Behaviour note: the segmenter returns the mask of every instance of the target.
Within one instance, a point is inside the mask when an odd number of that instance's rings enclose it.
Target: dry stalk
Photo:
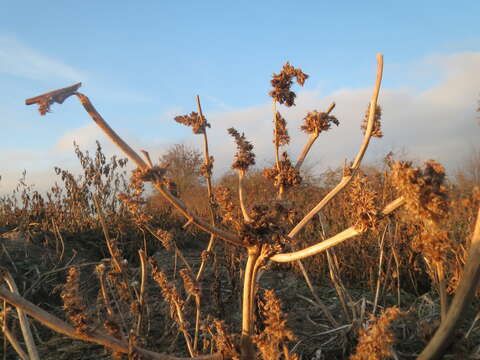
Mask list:
[[[377,76],[373,93],[371,97],[369,110],[368,123],[363,140],[358,153],[352,165],[344,175],[339,183],[290,231],[288,236],[291,238],[295,237],[314,216],[325,207],[325,205],[344,189],[353,178],[360,166],[362,160],[372,136],[373,129],[375,118],[375,112],[377,105],[377,101],[381,84],[383,71],[383,54],[377,54]]]
[[[306,157],[314,143],[318,137],[320,132],[316,131],[312,133],[311,133],[308,140],[303,149],[302,152],[297,160],[295,167],[296,170],[300,170],[300,169],[304,162]],[[333,101],[332,103],[327,110],[326,113],[327,116],[332,112],[336,105]]]
[[[471,302],[476,290],[479,285],[480,277],[480,208],[478,211],[476,223],[469,250],[468,251],[468,258],[464,268],[464,272],[459,284],[444,321],[441,322],[440,326],[433,337],[418,358],[420,360],[439,359],[445,350],[454,338],[452,334],[467,307]]]
[[[104,334],[98,330],[94,330],[88,333],[78,333],[75,328],[67,323],[36,306],[20,296],[9,291],[4,287],[0,287],[0,298],[19,309],[23,311],[33,318],[54,331],[65,335],[71,338],[99,344],[119,353],[129,354],[130,350],[128,343]],[[216,354],[187,358],[181,358],[154,352],[136,346],[134,349],[147,359],[158,360],[221,360],[225,358],[220,354]]]
[[[363,233],[363,230],[358,230],[354,225],[345,230],[321,242],[301,250],[288,253],[284,253],[276,254],[269,259],[276,262],[290,262],[306,258],[324,251],[327,249],[337,245],[342,242],[348,239],[359,235]],[[406,203],[404,197],[400,197],[390,203],[381,211],[381,216],[387,216]]]
[[[24,338],[30,360],[40,360],[39,355],[31,332],[30,325],[29,321],[21,309],[17,308],[18,317],[22,332]],[[20,296],[17,286],[13,278],[9,272],[4,269],[0,269],[0,275],[9,287],[11,292],[18,296]]]
[[[18,355],[22,360],[28,360],[30,359],[23,349],[22,348],[19,342],[6,326],[5,324],[2,324],[2,331],[8,341],[12,346]],[[6,351],[5,347],[3,351]]]

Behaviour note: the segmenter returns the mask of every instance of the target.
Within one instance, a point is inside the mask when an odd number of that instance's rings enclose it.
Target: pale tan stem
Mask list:
[[[195,320],[195,328],[194,339],[193,348],[195,354],[197,352],[199,335],[200,326],[201,314],[201,300],[199,295],[195,296],[196,313]]]
[[[114,351],[128,354],[130,350],[128,343],[124,342],[102,333],[96,329],[87,334],[77,332],[75,328],[62,320],[50,314],[44,310],[31,303],[22,297],[9,291],[4,287],[0,287],[0,298],[3,299],[13,306],[19,308],[30,316],[49,328],[58,333],[63,334],[71,338],[99,344],[105,346]],[[216,354],[201,356],[190,358],[181,358],[153,352],[136,346],[135,350],[139,352],[148,359],[161,360],[221,360],[225,358],[220,354]]]
[[[362,160],[371,138],[374,122],[378,96],[381,84],[383,69],[383,55],[377,53],[377,75],[374,90],[371,98],[369,112],[367,127],[363,140],[358,153],[351,167],[348,175],[344,175],[339,183],[290,231],[288,236],[292,238],[300,232],[303,228],[319,211],[323,209],[325,205],[346,187],[353,178],[356,172],[359,168]]]
[[[146,254],[142,249],[137,252],[139,253],[140,263],[141,274],[140,289],[139,296],[140,312],[138,316],[137,329],[137,336],[140,335],[140,331],[142,323],[145,303],[145,292],[147,276],[147,265]]]
[[[217,228],[205,221],[201,219],[189,210],[182,201],[171,194],[160,181],[155,181],[153,184],[160,194],[184,216],[201,229],[222,239],[234,245],[243,246],[241,241],[233,234]],[[125,142],[115,132],[102,117],[93,106],[87,96],[77,92],[75,93],[89,115],[108,137],[141,169],[145,170],[149,168],[148,164]]]
[[[433,337],[418,358],[420,360],[439,359],[454,338],[452,335],[465,310],[471,302],[480,283],[480,208],[477,215],[475,228],[468,253],[468,256],[461,279],[444,321],[443,320]]]
[[[212,181],[210,172],[207,172],[206,176],[207,188],[209,200],[209,205],[211,221],[212,226],[216,226],[216,219],[214,207],[214,199]],[[207,167],[210,163],[211,159],[210,159],[208,142],[207,131],[205,127],[203,134],[204,144],[204,163]],[[202,258],[196,277],[197,282],[201,277],[206,267],[206,259]],[[215,235],[211,234],[207,247],[206,251],[211,252],[215,245]],[[199,114],[203,119],[203,112],[198,94],[196,98]]]
[[[181,331],[184,336],[185,341],[187,345],[187,347],[191,357],[195,357],[195,353],[191,342],[190,335],[186,327],[185,321],[183,317],[182,307],[178,305],[180,304],[175,303],[176,310],[179,324],[180,328]]]
[[[253,221],[250,217],[246,208],[245,201],[245,197],[243,189],[243,182],[245,174],[244,170],[239,170],[238,173],[238,180],[239,178],[238,187],[239,201],[243,217],[245,221],[246,222],[250,223]]]
[[[197,273],[196,278],[197,282],[200,279],[204,272],[206,267],[206,263],[207,263],[206,259],[202,259],[199,269]],[[211,252],[215,244],[215,236],[211,234],[210,239],[206,250],[208,254],[209,253]]]
[[[96,195],[93,196],[94,203],[96,207],[98,215],[102,229],[107,245],[112,260],[116,271],[123,274],[123,269],[121,265],[121,259],[118,259],[117,256],[118,254],[114,251],[113,250],[112,245],[112,241],[109,235],[108,230],[103,213]]]
[[[353,226],[352,226],[330,238],[311,246],[301,250],[289,253],[276,254],[270,258],[271,261],[280,262],[289,262],[309,257],[317,254],[346,240],[362,233],[363,232],[358,230]],[[404,204],[406,200],[402,197],[400,197],[390,203],[382,210],[382,216],[386,216]]]
[[[40,360],[37,348],[34,341],[33,336],[31,332],[29,320],[28,319],[22,310],[17,308],[17,312],[20,325],[29,357],[32,360]],[[9,287],[11,292],[19,296],[20,294],[17,286],[13,278],[9,272],[2,269],[0,274]]]
[[[442,263],[436,262],[435,265],[436,276],[438,281],[438,289],[440,297],[441,319],[441,321],[445,321],[446,316],[448,311],[448,297],[446,289],[446,281],[444,272],[443,265]]]
[[[22,360],[28,360],[30,359],[23,349],[22,348],[20,344],[13,334],[7,329],[5,325],[4,327],[3,325],[2,330],[6,338],[12,346],[18,355]],[[3,350],[6,351],[6,349]]]
[[[253,346],[251,338],[253,327],[251,319],[253,310],[252,306],[253,302],[251,298],[252,296],[252,286],[254,286],[255,280],[253,277],[256,262],[259,256],[259,249],[256,245],[252,247],[248,248],[248,256],[244,276],[243,296],[242,307],[242,324],[241,347],[241,360],[248,360],[253,359]]]
[[[310,134],[309,138],[303,149],[303,150],[296,162],[295,169],[298,171],[301,167],[304,161],[312,146],[318,137],[320,132],[316,131],[314,133]],[[328,115],[332,112],[336,105],[334,101],[332,103],[327,110],[326,113]]]

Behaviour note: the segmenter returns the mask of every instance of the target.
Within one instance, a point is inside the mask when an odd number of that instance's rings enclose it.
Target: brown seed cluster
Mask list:
[[[301,130],[309,134],[314,134],[318,135],[322,132],[327,131],[331,128],[332,123],[338,126],[339,122],[336,117],[325,112],[319,112],[315,110],[310,112],[306,115],[304,119],[304,123],[301,127]]]
[[[439,263],[446,261],[449,252],[453,249],[454,245],[448,234],[443,223],[448,214],[449,208],[449,202],[448,189],[445,183],[445,171],[442,165],[432,160],[426,162],[424,169],[416,168],[412,167],[411,162],[396,162],[392,163],[392,179],[396,187],[406,199],[406,208],[409,218],[419,225],[419,232],[414,238],[412,244],[412,248],[432,260]]]
[[[426,161],[424,169],[413,167],[411,162],[396,162],[392,163],[392,179],[396,187],[406,199],[406,209],[414,219],[422,221],[426,219],[433,222],[438,222],[447,216],[449,207],[448,190],[445,184],[445,171],[442,165],[433,160]]]
[[[68,271],[66,283],[64,285],[61,293],[61,297],[63,301],[63,306],[68,318],[78,333],[84,334],[88,334],[91,323],[91,321],[87,312],[83,297],[80,293],[79,286],[79,280],[80,276],[79,272],[75,267],[71,267]]]
[[[225,323],[220,320],[216,318],[213,318],[213,330],[208,325],[206,330],[212,334],[212,339],[215,344],[217,351],[221,353],[225,359],[239,360],[240,356],[235,346],[235,339],[234,335],[230,334]]]
[[[252,151],[254,146],[248,141],[246,139],[243,133],[241,135],[237,130],[233,128],[229,128],[228,132],[235,140],[238,150],[235,154],[235,159],[232,165],[232,169],[235,169],[241,171],[247,171],[249,167],[255,164],[255,155]]]
[[[378,319],[374,317],[371,318],[372,324],[365,330],[359,330],[360,335],[355,354],[349,357],[350,360],[380,360],[392,357],[392,352],[391,350],[395,342],[395,337],[390,328],[392,322],[400,316],[400,310],[396,307],[393,307],[385,309]]]
[[[267,178],[273,181],[276,188],[280,188],[281,187],[285,190],[291,187],[301,184],[302,180],[298,170],[292,165],[290,160],[288,157],[287,152],[283,152],[282,158],[279,162],[279,169],[275,166],[272,168],[267,168],[263,170],[263,175]]]
[[[289,144],[290,140],[286,126],[286,121],[281,115],[278,111],[276,112],[275,123],[274,139],[273,142],[277,144],[279,145],[277,146],[284,146],[288,144]]]
[[[372,137],[376,137],[380,138],[384,136],[381,130],[381,122],[380,122],[382,114],[382,110],[380,106],[378,105],[377,104],[375,111],[374,120],[372,130]],[[365,116],[362,123],[361,128],[363,132],[364,135],[365,133],[367,128],[369,115],[370,103],[365,113]]]
[[[272,205],[256,205],[251,208],[250,215],[252,221],[251,223],[243,222],[237,225],[239,231],[239,235],[246,246],[257,244],[261,244],[269,248],[269,252],[277,252],[282,250],[287,238],[285,229],[280,224],[287,224],[288,220],[291,215],[290,211],[277,202]]]
[[[231,191],[225,187],[219,186],[215,188],[214,193],[215,199],[220,208],[223,223],[228,224],[234,223],[237,218],[236,212],[236,208],[233,202],[233,197]]]
[[[155,237],[160,240],[165,249],[169,251],[172,250],[173,246],[173,236],[171,232],[159,228],[155,230]]]
[[[185,304],[179,293],[176,287],[173,283],[168,282],[167,278],[164,272],[160,270],[155,260],[150,257],[148,261],[152,267],[152,277],[158,284],[160,286],[162,295],[167,302],[169,303],[170,307],[170,313],[172,317],[175,317],[176,309],[177,307],[181,308]]]
[[[194,134],[201,134],[205,133],[206,128],[210,126],[205,117],[206,116],[202,116],[196,112],[192,112],[192,113],[186,115],[178,116],[177,116],[173,119],[177,122],[182,124],[186,126],[192,127],[192,130]]]
[[[355,228],[360,231],[363,232],[369,229],[374,230],[377,228],[379,221],[377,206],[377,193],[371,189],[367,176],[359,172],[357,176],[353,180],[351,184],[351,189],[347,196],[348,201],[350,205],[348,208],[349,216],[350,218],[355,219]]]
[[[208,160],[208,162],[206,162],[200,165],[199,172],[201,176],[206,177],[210,177],[212,174],[213,165],[214,161],[214,157],[212,156],[210,156]]]
[[[253,337],[253,341],[257,346],[264,360],[277,360],[282,358],[287,359],[298,359],[297,355],[293,354],[289,354],[286,343],[296,339],[292,331],[287,329],[287,316],[282,312],[280,300],[276,296],[274,290],[266,290],[264,294],[264,301],[260,304],[261,310],[261,315],[265,318],[264,322],[265,328],[261,333]]]
[[[295,104],[295,99],[296,95],[291,89],[293,82],[294,77],[300,86],[303,86],[308,76],[307,74],[303,73],[301,69],[297,69],[295,68],[287,62],[283,67],[282,71],[278,74],[273,74],[271,82],[273,88],[268,94],[280,104],[284,104],[289,107],[294,106]]]
[[[197,297],[201,295],[200,286],[198,282],[196,281],[192,275],[187,269],[183,268],[179,272],[183,280],[185,290],[186,290],[187,294]]]

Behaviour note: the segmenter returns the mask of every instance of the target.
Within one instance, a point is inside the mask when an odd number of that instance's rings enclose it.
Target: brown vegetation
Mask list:
[[[125,169],[127,159],[105,158],[99,143],[95,155],[74,148],[84,172],[77,177],[67,170],[55,168],[59,181],[44,195],[21,183],[11,196],[0,198],[0,215],[2,276],[9,288],[0,286],[2,333],[21,359],[68,358],[191,359],[327,359],[438,358],[444,354],[454,358],[479,357],[478,298],[474,297],[480,274],[480,191],[477,173],[480,162],[475,152],[455,180],[448,181],[443,167],[433,160],[420,167],[390,153],[380,166],[361,165],[371,138],[381,136],[381,108],[377,104],[384,62],[379,54],[376,81],[365,119],[358,119],[364,136],[356,157],[342,169],[328,171],[315,178],[304,169],[304,160],[320,134],[341,123],[333,114],[334,103],[325,112],[314,110],[306,115],[301,129],[310,135],[297,161],[292,160],[284,149],[292,140],[288,134],[286,120],[277,109],[277,105],[294,106],[293,78],[301,86],[309,76],[288,63],[272,79],[274,164],[270,169],[255,169],[254,147],[245,134],[229,128],[237,148],[231,171],[213,184],[213,159],[209,151],[207,133],[209,126],[197,96],[197,111],[174,119],[202,137],[203,154],[178,144],[165,153],[158,164],[153,164],[147,152],[141,157],[109,127],[77,84],[27,100],[27,104],[38,104],[42,115],[71,96],[77,96],[89,115],[137,167],[129,179]],[[46,328],[30,324],[25,314],[43,324]],[[153,184],[154,194],[145,190],[145,182]],[[4,355],[13,357],[13,350],[3,347]],[[473,316],[461,318],[466,311]]]

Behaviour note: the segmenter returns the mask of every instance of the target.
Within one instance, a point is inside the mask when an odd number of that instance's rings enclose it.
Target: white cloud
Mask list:
[[[85,74],[58,60],[45,55],[25,45],[17,39],[8,36],[0,35],[0,73],[4,73],[27,79],[35,80],[59,79],[73,81],[80,81],[85,80],[86,76]]]

